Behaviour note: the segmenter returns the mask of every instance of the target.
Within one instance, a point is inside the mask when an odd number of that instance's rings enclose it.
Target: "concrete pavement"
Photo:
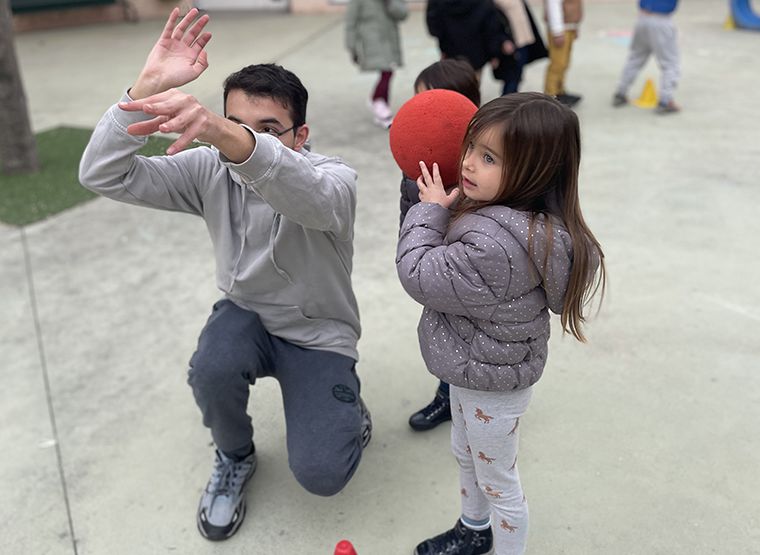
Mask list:
[[[430,399],[436,384],[423,368],[414,336],[419,307],[403,295],[394,271],[399,173],[389,153],[386,133],[372,125],[365,101],[375,76],[356,72],[343,49],[340,15],[306,16],[240,13],[211,15],[210,70],[188,90],[216,109],[221,109],[221,82],[227,74],[250,62],[277,61],[300,75],[310,92],[309,119],[315,150],[345,157],[360,173],[354,282],[363,318],[360,373],[375,425],[373,440],[352,483],[334,498],[321,499],[302,491],[287,469],[281,401],[274,380],[260,380],[250,400],[261,463],[249,489],[249,513],[237,536],[221,544],[208,543],[195,531],[195,506],[211,469],[212,449],[185,379],[187,361],[213,301],[217,298],[210,244],[202,221],[191,217],[139,209],[101,198],[24,229],[0,226],[0,351],[5,361],[0,399],[0,552],[11,554],[265,554],[328,555],[341,537],[351,539],[360,555],[409,554],[419,541],[452,525],[458,514],[457,470],[448,448],[448,425],[423,435],[411,432],[405,418]],[[609,105],[636,15],[634,1],[589,1],[567,86],[585,95],[578,111],[583,127],[582,201],[587,220],[605,248],[610,279],[608,295],[582,346],[555,330],[548,365],[523,423],[520,468],[531,511],[529,553],[581,555],[760,554],[760,443],[760,263],[757,255],[760,146],[759,72],[760,33],[723,30],[728,2],[684,1],[677,15],[684,73],[677,97],[685,111],[665,118],[631,107],[615,110]],[[30,33],[17,36],[17,48],[35,129],[67,125],[91,127],[135,76],[163,23],[159,21]],[[406,64],[393,79],[394,107],[411,96],[414,76],[438,55],[418,11],[402,27]],[[522,90],[540,90],[545,64],[529,66]],[[659,76],[651,61],[631,92],[640,92],[644,78]],[[482,87],[486,101],[499,92],[488,74]]]

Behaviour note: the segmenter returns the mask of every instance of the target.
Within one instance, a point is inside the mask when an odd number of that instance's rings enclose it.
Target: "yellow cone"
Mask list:
[[[632,101],[634,105],[641,108],[653,108],[657,106],[658,99],[654,83],[652,79],[647,79],[640,97],[636,100]]]
[[[736,29],[736,25],[732,15],[729,14],[723,26],[724,30],[734,30]]]

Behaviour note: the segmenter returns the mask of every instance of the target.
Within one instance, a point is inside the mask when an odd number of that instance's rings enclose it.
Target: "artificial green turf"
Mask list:
[[[0,221],[12,225],[23,226],[43,219],[88,200],[96,196],[81,186],[78,181],[78,163],[93,130],[61,127],[36,134],[38,156],[41,169],[36,173],[19,175],[0,175]],[[165,138],[150,137],[148,142],[139,153],[147,155],[163,154],[172,141]]]

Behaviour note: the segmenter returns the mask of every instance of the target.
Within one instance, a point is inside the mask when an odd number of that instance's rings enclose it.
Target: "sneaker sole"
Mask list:
[[[495,555],[495,551],[493,547],[488,551],[482,555]],[[420,554],[416,548],[415,549],[412,555],[420,555]]]
[[[247,504],[244,500],[240,506],[240,516],[234,524],[230,531],[224,534],[220,534],[219,536],[209,535],[203,527],[199,516],[196,520],[198,529],[201,535],[206,539],[210,541],[223,541],[228,539],[234,535],[237,531],[245,518],[247,510]]]
[[[419,425],[413,424],[409,421],[409,427],[416,432],[421,432],[428,431],[432,430],[445,423],[451,421],[451,418],[446,418],[448,419],[438,421],[433,423],[427,424],[421,426]]]
[[[372,437],[372,432],[373,426],[371,416],[371,414],[363,400],[360,398],[359,402],[362,409],[362,420],[364,420],[364,413],[366,413],[367,417],[368,424],[365,428],[364,422],[362,422],[361,439],[362,449],[366,449],[370,442]]]
[[[374,124],[386,130],[390,128],[392,124],[392,119],[385,120],[374,117],[373,120]]]

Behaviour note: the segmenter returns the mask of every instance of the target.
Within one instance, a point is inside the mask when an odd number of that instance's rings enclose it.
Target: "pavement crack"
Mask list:
[[[38,310],[31,259],[25,228],[20,227],[20,236],[23,250],[30,304],[33,318],[40,362],[50,423],[53,435],[58,469],[67,517],[69,531],[74,555],[78,555],[77,542],[75,534],[63,464],[62,455],[56,421],[55,413],[52,402],[52,396],[46,360],[44,344]]]

